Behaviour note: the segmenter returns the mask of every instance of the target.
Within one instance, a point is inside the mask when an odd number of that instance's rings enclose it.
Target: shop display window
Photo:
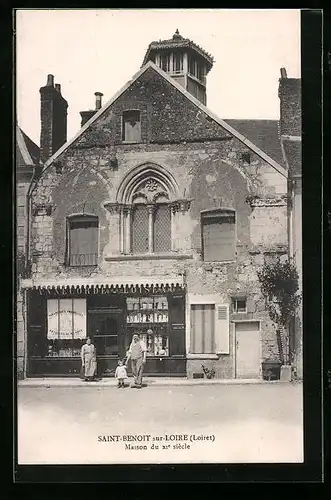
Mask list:
[[[45,356],[49,357],[73,357],[80,356],[81,348],[85,342],[86,336],[86,299],[67,298],[65,299],[51,299],[47,300],[47,344]]]
[[[151,296],[147,297],[127,297],[127,329],[133,333],[138,333],[145,344],[147,348],[147,356],[169,356],[168,312],[169,313],[167,296]]]

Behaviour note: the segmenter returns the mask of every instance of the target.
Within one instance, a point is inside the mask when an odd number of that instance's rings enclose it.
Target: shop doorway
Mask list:
[[[93,340],[94,345],[96,346],[97,358],[110,357],[124,357],[126,350],[126,345],[123,326],[124,322],[124,315],[122,309],[114,309],[110,310],[90,310],[88,314],[88,334]]]

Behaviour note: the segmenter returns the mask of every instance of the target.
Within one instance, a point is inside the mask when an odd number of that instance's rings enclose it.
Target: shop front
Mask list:
[[[97,370],[100,377],[113,376],[119,359],[124,359],[134,333],[138,333],[147,346],[147,360],[144,372],[146,376],[186,376],[185,323],[185,290],[181,283],[161,283],[156,284],[96,285],[37,285],[27,289],[27,377],[56,376],[79,376],[81,367],[80,354],[81,348],[87,337],[91,338],[97,353]]]

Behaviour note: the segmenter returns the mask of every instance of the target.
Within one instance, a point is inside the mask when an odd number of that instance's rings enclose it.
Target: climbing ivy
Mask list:
[[[283,262],[278,258],[276,261],[264,264],[262,268],[257,273],[261,286],[261,291],[266,301],[266,305],[271,319],[276,325],[276,332],[280,359],[282,364],[286,364],[290,363],[293,357],[293,352],[289,351],[284,330],[288,329],[290,321],[295,317],[296,310],[300,303],[301,299],[299,291],[299,276],[294,263],[290,258]]]
[[[257,273],[261,286],[262,293],[266,301],[270,317],[277,325],[285,327],[294,316],[301,299],[299,292],[299,276],[294,262],[289,258],[283,263],[279,258],[275,262],[265,263]]]

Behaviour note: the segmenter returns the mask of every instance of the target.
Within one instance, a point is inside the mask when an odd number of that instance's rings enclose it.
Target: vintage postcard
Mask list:
[[[303,463],[303,405],[301,181],[301,39],[299,10],[240,10],[20,9],[16,11],[16,77],[17,376],[18,464],[110,464]]]

